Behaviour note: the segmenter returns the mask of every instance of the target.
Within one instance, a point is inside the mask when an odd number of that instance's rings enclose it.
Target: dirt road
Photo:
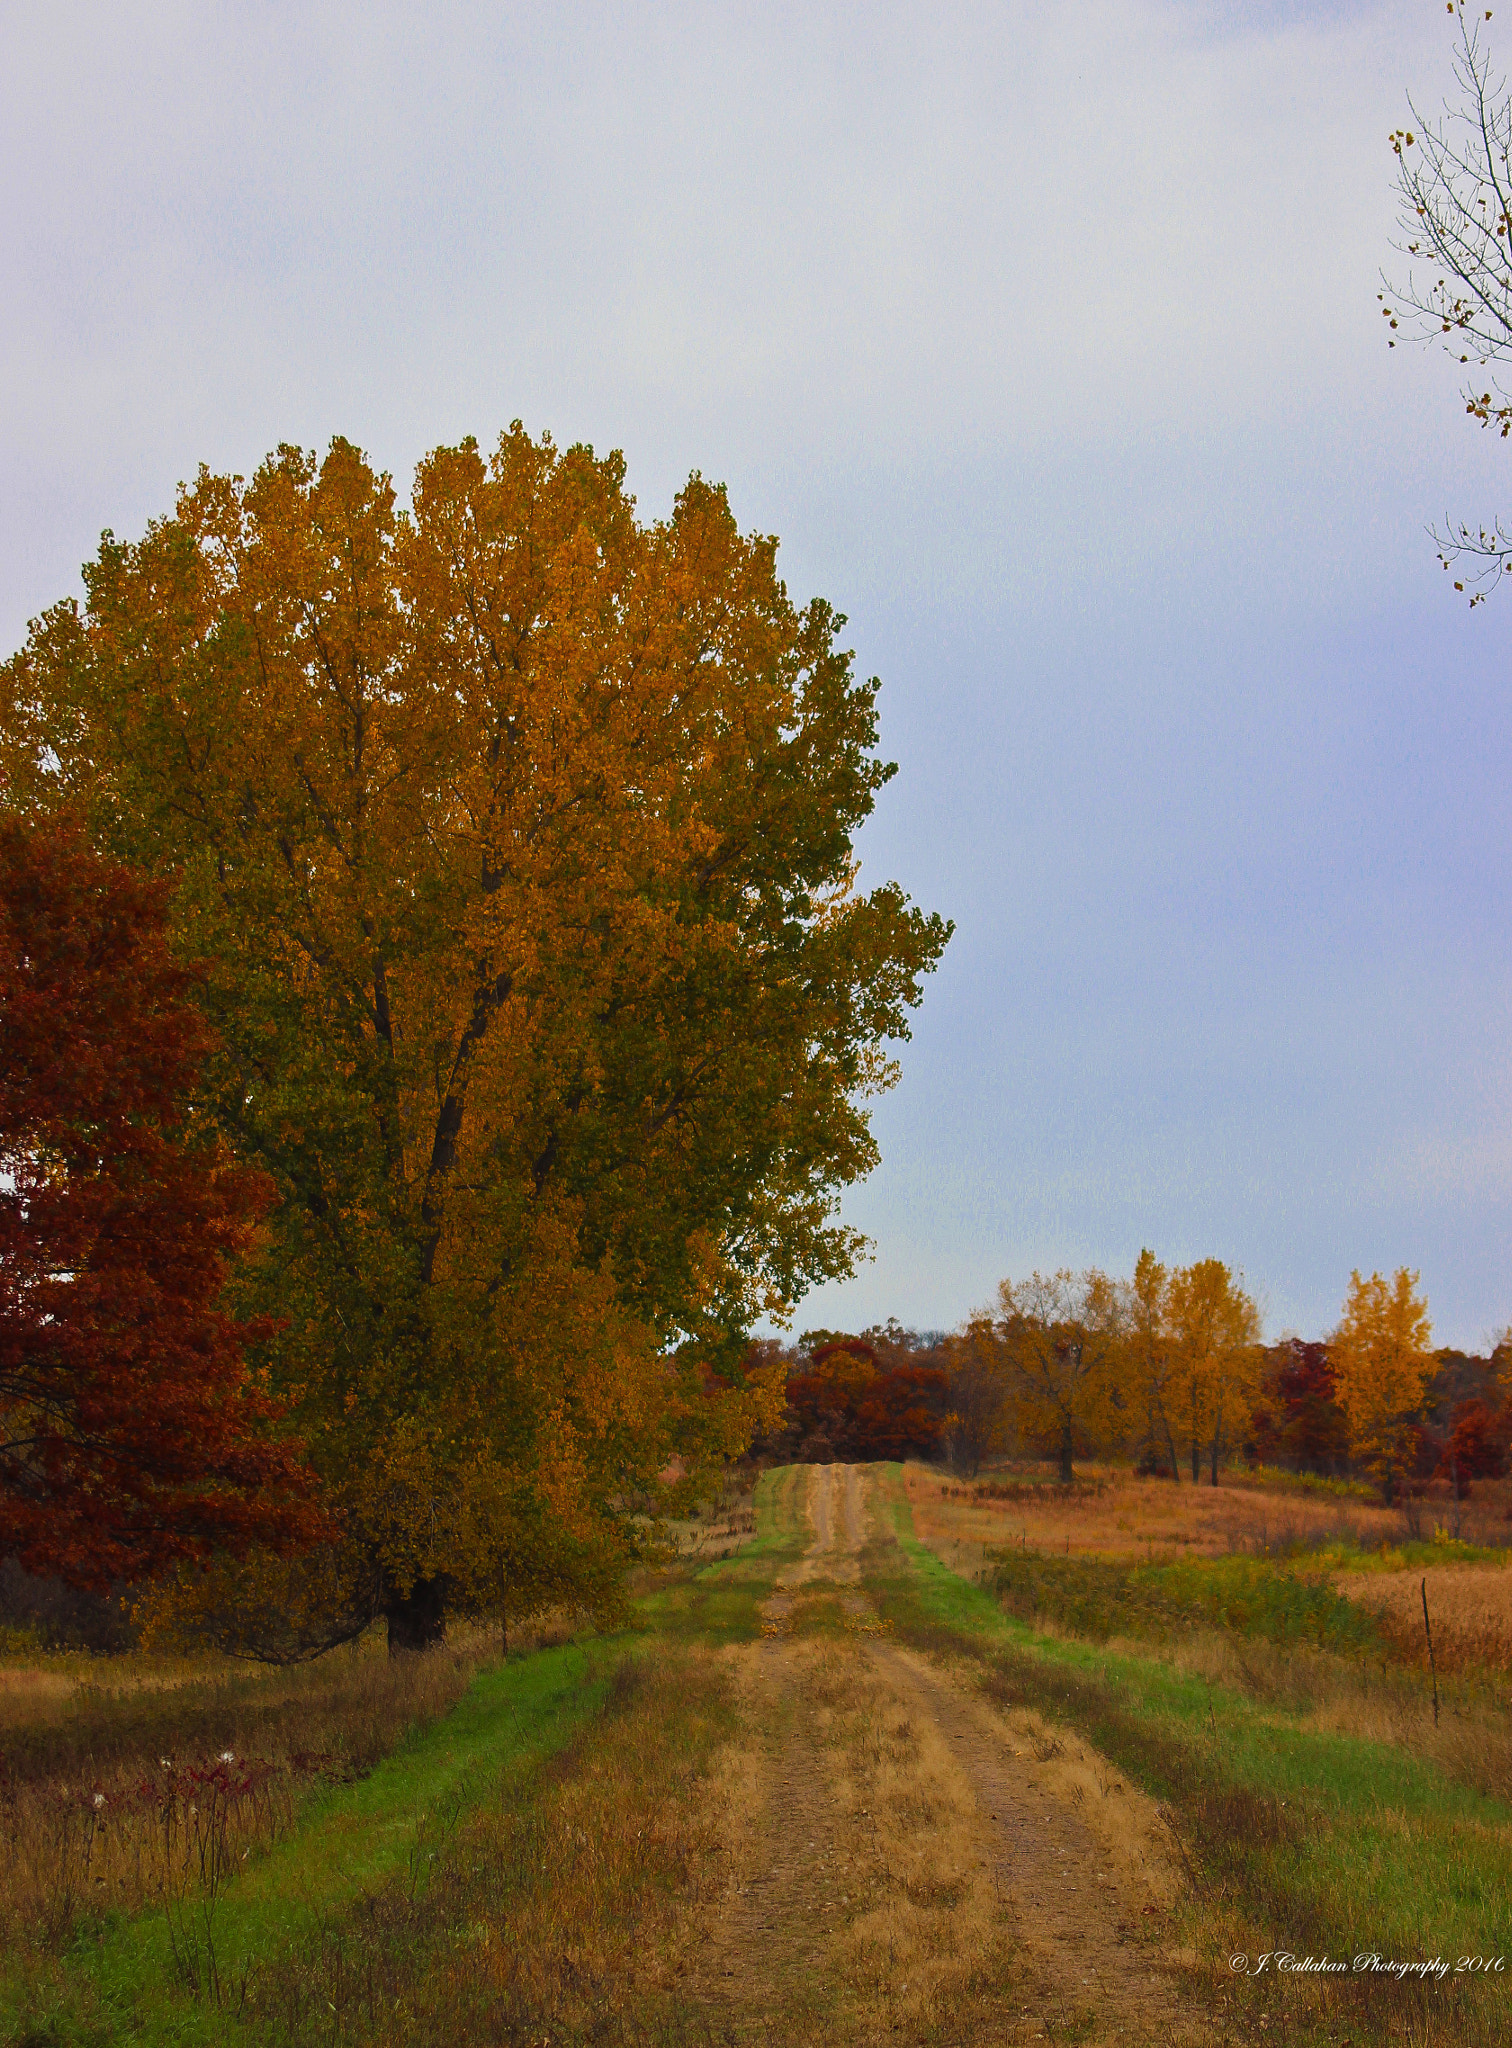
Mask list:
[[[760,1644],[736,1651],[748,1741],[728,1758],[723,1784],[731,1879],[687,1986],[721,2041],[1019,2042],[1073,2033],[1082,2041],[1179,2043],[1212,2037],[1200,2014],[1184,2007],[1159,1935],[1179,1886],[1155,1810],[1083,1742],[1022,1712],[999,1713],[961,1676],[886,1640],[865,1589],[861,1551],[871,1529],[865,1468],[807,1467],[803,1508],[809,1539],[803,1558],[779,1574]]]

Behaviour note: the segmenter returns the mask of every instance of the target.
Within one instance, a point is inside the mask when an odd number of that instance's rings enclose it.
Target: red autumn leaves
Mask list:
[[[219,1305],[228,1262],[248,1247],[275,1195],[271,1182],[198,1139],[187,1102],[213,1037],[187,998],[192,976],[169,957],[159,888],[99,858],[69,829],[36,829],[0,819],[0,1554],[15,1554],[26,1569],[101,1590],[218,1546],[308,1540],[318,1526],[295,1445],[276,1436],[277,1409],[247,1372],[243,1346],[268,1328],[238,1323]]]

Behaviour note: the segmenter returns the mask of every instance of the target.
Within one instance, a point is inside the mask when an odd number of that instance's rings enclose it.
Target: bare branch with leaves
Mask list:
[[[1409,98],[1414,126],[1395,130],[1389,139],[1397,159],[1400,239],[1392,244],[1410,263],[1404,280],[1394,283],[1383,275],[1380,300],[1392,348],[1400,332],[1427,343],[1438,342],[1466,369],[1493,370],[1490,378],[1468,377],[1462,392],[1468,414],[1506,439],[1512,432],[1512,396],[1492,367],[1512,361],[1512,102],[1505,77],[1495,78],[1482,30],[1492,10],[1469,10],[1450,1],[1460,31],[1454,71],[1464,98],[1458,107],[1446,102],[1442,119],[1425,121]],[[1512,572],[1512,535],[1497,517],[1489,526],[1445,520],[1443,528],[1429,528],[1446,572],[1457,571],[1454,586],[1480,605],[1502,573]]]

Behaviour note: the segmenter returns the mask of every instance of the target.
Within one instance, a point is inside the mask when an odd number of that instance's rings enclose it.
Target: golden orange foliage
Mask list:
[[[1247,1419],[1258,1383],[1260,1364],[1260,1319],[1254,1302],[1224,1263],[1212,1257],[1171,1273],[1167,1286],[1166,1314],[1169,1349],[1174,1365],[1175,1401],[1179,1430],[1189,1454],[1193,1481],[1200,1479],[1203,1456],[1208,1459],[1212,1484],[1216,1485],[1218,1468]]]
[[[1349,1420],[1353,1453],[1381,1483],[1388,1499],[1393,1497],[1411,1461],[1411,1427],[1431,1365],[1431,1326],[1426,1299],[1418,1291],[1419,1275],[1403,1266],[1389,1281],[1377,1271],[1366,1279],[1353,1270],[1341,1320],[1328,1345],[1339,1401]]]
[[[1007,1366],[1010,1399],[1020,1433],[1053,1449],[1064,1477],[1070,1479],[1075,1455],[1118,1441],[1123,1433],[1121,1367],[1127,1318],[1124,1287],[1094,1268],[1077,1275],[1064,1268],[1046,1276],[1037,1272],[1022,1282],[1003,1281],[999,1288],[1000,1329]]]
[[[356,448],[337,440],[323,460],[283,447],[248,481],[203,472],[135,546],[107,538],[86,573],[88,607],[60,604],[39,621],[0,684],[0,788],[9,807],[72,808],[120,856],[176,879],[177,944],[206,965],[205,1002],[227,1048],[199,1111],[280,1188],[269,1256],[242,1291],[284,1323],[270,1361],[394,1631],[513,1584],[592,1587],[634,1547],[672,1457],[691,1477],[745,1442],[781,1392],[738,1366],[751,1322],[850,1267],[860,1240],[835,1219],[836,1190],[876,1161],[863,1098],[892,1078],[883,1056],[949,933],[890,886],[859,892],[851,840],[891,770],[875,759],[875,685],[856,682],[829,606],[794,607],[776,572],[774,540],[739,533],[722,492],[694,477],[665,521],[638,521],[620,457],[533,440],[516,424],[487,456],[470,440],[421,461],[408,511]]]

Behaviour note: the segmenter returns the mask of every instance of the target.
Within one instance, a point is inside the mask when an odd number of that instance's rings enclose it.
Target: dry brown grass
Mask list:
[[[739,1467],[731,1467],[722,1476],[716,1493],[700,1503],[693,1513],[668,1525],[667,1534],[675,1555],[684,1562],[709,1563],[737,1555],[756,1536],[755,1473]]]
[[[1086,1555],[1150,1558],[1158,1562],[1185,1555],[1208,1556],[1346,1541],[1368,1548],[1402,1541],[1405,1523],[1398,1512],[1360,1502],[1292,1495],[1245,1485],[1240,1478],[1224,1473],[1218,1489],[1140,1477],[1127,1469],[1089,1466],[1080,1475],[1086,1484],[1067,1497],[1054,1488],[1024,1486],[1015,1498],[994,1499],[976,1489],[962,1488],[934,1467],[911,1463],[904,1468],[904,1482],[919,1537],[952,1563],[958,1547],[964,1564],[993,1549],[1025,1542],[1028,1548]],[[1465,1540],[1506,1539],[1500,1498],[1463,1503]],[[984,1475],[983,1485],[999,1475]]]
[[[127,1657],[5,1666],[0,1685],[0,1942],[62,1944],[81,1914],[113,1907],[133,1909],[164,1897],[215,1833],[214,1853],[241,1859],[286,1830],[308,1786],[361,1775],[390,1750],[403,1733],[442,1714],[453,1704],[493,1645],[480,1634],[427,1657],[389,1661],[381,1643],[360,1644],[308,1666],[276,1671]]]
[[[1390,1663],[1342,1657],[1296,1642],[1279,1643],[1227,1630],[1203,1631],[1170,1644],[1112,1638],[1109,1652],[1162,1657],[1178,1668],[1300,1717],[1303,1725],[1408,1751],[1487,1795],[1501,1798],[1512,1774],[1512,1570],[1510,1564],[1432,1564],[1426,1572],[1442,1699],[1438,1721],[1432,1713],[1421,1613],[1421,1567],[1342,1573],[1330,1581],[1342,1595],[1383,1614],[1396,1650]],[[1013,1515],[1031,1550],[1093,1557],[1173,1559],[1321,1544],[1340,1538],[1363,1544],[1400,1544],[1408,1534],[1402,1515],[1328,1500],[1280,1498],[1236,1484],[1199,1489],[1112,1471],[1094,1473],[1103,1490],[1074,1498],[986,1505],[960,1498],[932,1467],[909,1466],[905,1476],[918,1532],[938,1555],[967,1572],[1014,1535]],[[1040,1615],[1034,1625],[1044,1635],[1066,1634],[1050,1616]],[[1499,1513],[1499,1497],[1487,1488],[1481,1514]]]
[[[1435,1656],[1441,1674],[1481,1668],[1504,1672],[1512,1671],[1512,1568],[1494,1565],[1464,1564],[1391,1573],[1343,1573],[1333,1581],[1344,1597],[1371,1607],[1382,1616],[1393,1636],[1416,1653],[1425,1654],[1421,1586],[1426,1585]]]
[[[1512,1699],[1505,1686],[1491,1686],[1477,1674],[1451,1675],[1442,1680],[1442,1715],[1435,1723],[1424,1673],[1395,1666],[1350,1665],[1339,1658],[1307,1648],[1213,1633],[1192,1638],[1167,1653],[1176,1669],[1277,1706],[1297,1716],[1301,1727],[1387,1745],[1439,1766],[1454,1779],[1500,1801],[1512,1779]],[[1149,1655],[1150,1645],[1112,1642],[1108,1650]]]
[[[840,1645],[811,1648],[804,1662],[804,1700],[828,1770],[834,1808],[841,1817],[833,1845],[832,1885],[846,1907],[835,1932],[835,1961],[854,2038],[878,2039],[901,2027],[911,2035],[941,2036],[964,2010],[979,2027],[1017,2017],[1012,1973],[1005,1965],[1011,1916],[994,1883],[987,1842],[971,1787],[933,1724],[907,1709],[859,1650]]]

